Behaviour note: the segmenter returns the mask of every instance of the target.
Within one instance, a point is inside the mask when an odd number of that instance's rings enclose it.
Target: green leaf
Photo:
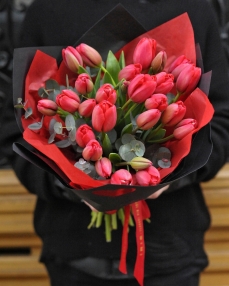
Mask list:
[[[123,135],[129,133],[127,134],[131,134],[133,130],[133,126],[131,122],[130,124],[126,125],[122,130],[121,135],[122,137]]]
[[[47,90],[59,90],[60,88],[60,87],[57,81],[53,80],[54,79],[50,79],[45,82],[45,86]]]
[[[86,70],[83,66],[79,66],[78,70],[78,74],[82,74],[83,73],[89,74],[88,71],[89,70]]]
[[[95,95],[97,91],[100,87],[101,79],[101,70],[100,68],[96,77],[95,83],[94,84],[94,88],[90,95],[90,98],[95,98]]]
[[[105,157],[106,156],[107,158],[112,151],[112,145],[109,138],[107,134],[105,133],[102,143],[102,146]]]
[[[159,140],[163,138],[164,138],[166,131],[165,129],[160,129],[160,130],[156,132],[153,130],[150,132],[146,139],[146,141],[153,140]]]
[[[119,63],[117,59],[111,50],[110,52],[109,50],[108,55],[106,63],[106,68],[108,72],[111,76],[115,82],[116,83],[118,83],[118,74],[120,70],[120,68]]]
[[[120,156],[116,153],[110,153],[109,156],[109,160],[114,164],[120,163],[122,160]]]
[[[125,58],[123,50],[120,55],[120,56],[119,60],[120,70],[124,68],[125,66]]]

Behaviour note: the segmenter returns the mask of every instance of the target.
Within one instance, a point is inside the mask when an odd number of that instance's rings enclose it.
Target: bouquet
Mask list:
[[[35,149],[31,152],[18,144],[14,144],[14,150],[33,163],[55,174],[67,188],[72,198],[79,197],[99,211],[93,211],[90,226],[101,226],[101,218],[105,217],[106,235],[107,242],[111,240],[111,230],[117,228],[116,215],[123,221],[123,243],[120,262],[120,270],[126,274],[125,258],[127,250],[128,225],[133,225],[132,214],[136,225],[138,250],[134,274],[141,285],[143,284],[144,270],[144,241],[143,220],[149,219],[150,213],[145,199],[164,186],[196,170],[205,164],[211,151],[211,144],[209,140],[209,123],[214,112],[205,92],[209,87],[209,74],[204,74],[202,68],[196,65],[197,57],[192,28],[186,13],[168,22],[135,38],[120,49],[113,50],[103,46],[102,52],[85,42],[80,42],[75,46],[33,49],[31,62],[26,76],[24,96],[13,95],[17,101],[14,106],[24,111],[18,118],[19,124],[23,129],[23,137]],[[182,47],[178,44],[171,48],[170,40],[166,35],[167,29],[175,25],[187,26],[184,30],[188,45]],[[62,57],[58,66],[56,51],[61,51]],[[204,138],[209,143],[203,152],[202,148]],[[182,40],[184,35],[180,33]],[[105,49],[107,53],[104,58]]]

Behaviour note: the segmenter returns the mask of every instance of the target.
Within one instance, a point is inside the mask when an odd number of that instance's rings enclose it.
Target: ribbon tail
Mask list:
[[[130,214],[130,205],[128,205],[124,207],[124,211],[125,217],[123,226],[122,241],[121,256],[119,265],[119,269],[121,273],[127,274],[126,258],[128,247],[128,226]]]
[[[132,210],[136,224],[136,231],[137,251],[137,256],[134,269],[134,276],[140,285],[143,286],[144,276],[144,271],[145,251],[144,232],[143,226],[142,207],[142,202],[140,201],[141,202],[136,202],[132,204],[131,203],[132,209]]]

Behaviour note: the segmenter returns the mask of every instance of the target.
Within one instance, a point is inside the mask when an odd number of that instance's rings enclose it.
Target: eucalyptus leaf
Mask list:
[[[50,136],[48,140],[48,144],[50,144],[54,142],[56,134],[54,131]]]
[[[68,114],[65,119],[65,122],[66,128],[69,132],[70,131],[74,128],[75,128],[76,124],[74,116],[72,114]]]
[[[28,107],[25,112],[25,117],[26,119],[33,114],[33,112],[32,108]]]
[[[116,141],[117,137],[117,133],[115,129],[110,130],[112,131],[107,132],[107,134],[109,138],[111,143],[114,143]]]
[[[54,130],[56,133],[57,134],[62,134],[63,128],[62,127],[62,123],[58,122],[57,121],[54,125]]]
[[[132,148],[131,144],[129,142],[128,144],[122,145],[119,149],[119,154],[123,160],[128,162],[132,160],[132,159],[136,157],[136,155]]]
[[[115,142],[115,147],[118,152],[119,150],[119,149],[123,144],[121,140],[121,138],[118,138]]]
[[[35,122],[37,123],[33,123],[28,126],[29,129],[32,130],[37,130],[41,129],[43,124],[40,122]]]
[[[55,145],[59,148],[65,148],[70,146],[71,144],[71,142],[67,139],[63,140],[62,140],[55,143]]]
[[[60,87],[57,81],[53,80],[54,79],[50,79],[45,82],[45,86],[47,90],[59,90],[60,88]]]
[[[125,144],[129,143],[133,140],[135,140],[135,139],[134,135],[126,133],[127,134],[124,134],[121,138],[122,143]]]
[[[169,160],[164,159],[162,160],[158,160],[158,166],[162,168],[167,168],[171,167],[171,161]]]
[[[71,141],[71,142],[75,142],[76,138],[76,129],[74,126],[73,128],[69,133],[69,137]]]
[[[137,140],[134,140],[130,142],[131,145],[136,155],[137,156],[142,157],[144,155],[145,151],[145,146],[141,141]]]
[[[54,130],[54,126],[57,121],[53,118],[52,118],[49,123],[49,130],[50,134],[52,134]]]
[[[42,98],[48,98],[49,96],[49,94],[44,87],[42,87],[38,89],[38,95]]]

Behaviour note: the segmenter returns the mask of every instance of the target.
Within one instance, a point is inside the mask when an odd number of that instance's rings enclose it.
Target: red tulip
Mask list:
[[[99,176],[106,178],[110,177],[110,176],[112,172],[112,166],[111,162],[108,158],[104,157],[102,157],[102,158],[97,161],[96,160],[95,166],[96,172],[97,172]]]
[[[182,94],[190,94],[196,87],[200,79],[201,75],[201,69],[192,65],[188,65],[185,69],[184,68],[177,78],[176,85],[177,91]]]
[[[157,80],[157,84],[154,93],[161,93],[168,94],[166,93],[170,92],[174,85],[174,76],[165,72],[161,72],[155,75],[155,76]]]
[[[136,122],[138,127],[143,130],[147,130],[151,128],[157,123],[161,116],[161,112],[157,109],[151,109],[142,113],[137,117]]]
[[[98,67],[101,65],[102,61],[101,55],[95,49],[90,46],[86,44],[83,43],[76,47],[77,50],[81,56],[83,60],[83,61],[87,66],[92,67]]]
[[[92,124],[94,129],[99,132],[107,132],[113,129],[116,123],[117,117],[116,106],[112,104],[108,101],[104,100],[95,106],[92,113]]]
[[[76,141],[79,146],[83,148],[85,147],[90,140],[95,139],[95,135],[91,127],[86,124],[83,124],[77,129],[76,134]]]
[[[133,184],[133,180],[132,176],[129,171],[128,171],[124,169],[121,169],[117,171],[112,174],[110,182],[111,184],[124,185],[131,185]]]
[[[122,69],[119,73],[118,78],[120,82],[123,79],[127,80],[125,81],[130,81],[137,75],[141,73],[142,69],[142,68],[141,64],[137,63],[136,64],[132,64],[128,65]]]
[[[178,101],[175,103],[170,104],[162,114],[161,119],[162,123],[167,126],[173,126],[175,125],[182,120],[186,112],[186,107],[182,101]]]
[[[112,86],[111,84],[103,84],[98,90],[96,93],[95,98],[98,103],[104,100],[106,100],[110,102],[111,104],[115,104],[115,103],[117,99],[117,95],[116,91]]]
[[[142,38],[138,43],[136,47],[135,48],[133,55],[133,62],[134,64],[139,63],[142,65],[142,69],[144,70],[150,67],[151,63],[155,56],[156,50],[156,46],[157,44],[155,40],[154,39],[146,38]]]
[[[174,60],[172,64],[170,66],[168,70],[169,73],[176,73],[176,68],[183,64],[192,64],[192,62],[188,59],[187,59],[185,55],[182,55],[180,56]]]
[[[152,95],[155,90],[157,82],[156,83],[156,78],[147,74],[139,74],[130,82],[127,92],[129,97],[133,102],[137,103],[141,103],[143,102]]]
[[[96,105],[96,100],[94,99],[88,99],[86,100],[81,103],[80,104],[78,110],[79,114],[84,117],[90,117],[92,113],[94,108]]]
[[[102,148],[97,140],[90,140],[87,144],[85,148],[83,150],[82,154],[83,158],[87,161],[96,161],[100,159],[103,153]]]
[[[37,107],[38,111],[44,115],[50,116],[54,116],[57,112],[58,107],[56,103],[54,101],[47,99],[42,99],[38,101]]]
[[[80,99],[78,95],[73,91],[69,89],[65,89],[67,90],[63,90],[56,98],[56,102],[60,108],[61,107],[64,110],[68,112],[73,113],[78,110],[79,105],[80,103]]]
[[[83,73],[79,75],[75,82],[75,87],[77,91],[81,94],[85,95],[91,92],[92,91],[94,86],[92,81],[89,75],[85,73]]]
[[[83,61],[80,55],[76,49],[73,47],[69,46],[65,49],[62,49],[62,57],[65,64],[70,70],[76,73],[78,72],[78,69],[81,64],[81,66],[83,65]]]
[[[150,166],[150,167],[144,170],[139,170],[141,171],[136,172],[136,179],[138,184],[142,186],[154,186],[159,184],[160,182],[160,174],[158,170],[153,166]]]
[[[197,121],[194,119],[186,118],[188,119],[184,119],[177,124],[173,132],[174,137],[179,140],[181,139],[194,130],[197,126]]]
[[[152,109],[157,109],[161,111],[163,111],[167,108],[168,104],[168,100],[166,95],[159,93],[157,94],[152,94],[150,98],[146,99],[145,103],[145,107],[147,110]]]

